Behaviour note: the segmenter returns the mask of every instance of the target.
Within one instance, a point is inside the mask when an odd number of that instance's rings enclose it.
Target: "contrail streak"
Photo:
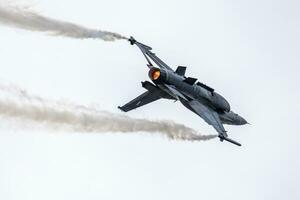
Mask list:
[[[15,86],[3,85],[0,84],[0,90],[4,93],[8,93],[12,97],[0,98],[0,116],[11,119],[16,119],[34,122],[34,123],[43,124],[50,128],[75,131],[76,132],[105,133],[128,133],[132,132],[159,133],[163,134],[171,139],[195,141],[200,140],[207,140],[215,138],[215,135],[201,135],[195,130],[180,124],[170,121],[160,120],[136,119],[119,114],[115,114],[108,112],[99,110],[85,106],[81,106],[68,103],[64,103],[47,100],[37,96],[31,95],[27,92]]]
[[[10,26],[22,29],[33,31],[37,31],[44,32],[48,33],[52,35],[83,39],[88,38],[101,39],[105,41],[114,41],[120,39],[127,39],[127,38],[117,33],[106,31],[101,30],[91,29],[72,23],[54,19],[41,15],[36,12],[32,11],[28,8],[17,6],[13,6],[8,3],[0,2],[0,23]]]

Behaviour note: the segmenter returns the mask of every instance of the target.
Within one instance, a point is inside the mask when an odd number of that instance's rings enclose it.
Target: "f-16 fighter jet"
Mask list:
[[[212,88],[200,82],[195,78],[185,76],[186,71],[186,67],[179,65],[175,71],[160,59],[152,52],[151,53],[152,48],[137,41],[132,37],[128,40],[132,45],[136,45],[141,50],[147,61],[147,65],[149,69],[149,77],[153,83],[146,81],[142,82],[142,85],[147,91],[123,106],[119,107],[124,113],[160,99],[178,100],[187,108],[202,118],[207,123],[213,126],[218,133],[219,141],[227,141],[236,145],[241,146],[241,144],[229,138],[222,124],[237,125],[242,125],[247,124],[246,120],[237,114],[230,110],[230,106],[226,99],[219,94]]]

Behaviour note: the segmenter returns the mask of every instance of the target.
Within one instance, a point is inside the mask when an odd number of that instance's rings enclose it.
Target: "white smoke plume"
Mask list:
[[[10,26],[22,29],[33,31],[37,31],[44,32],[54,35],[82,39],[88,38],[101,39],[105,41],[114,41],[120,39],[127,39],[127,38],[117,33],[106,31],[86,28],[86,27],[63,21],[54,19],[41,15],[36,12],[32,11],[29,7],[12,5],[8,2],[4,1],[5,2],[0,2],[0,23]]]
[[[200,135],[197,131],[183,125],[170,121],[161,120],[135,119],[119,114],[115,114],[86,106],[77,105],[70,103],[47,100],[40,97],[32,95],[14,85],[0,84],[0,90],[2,94],[0,97],[0,116],[6,119],[19,120],[38,124],[42,124],[51,129],[59,129],[65,131],[99,133],[120,133],[143,132],[152,134],[156,133],[160,133],[171,139],[193,141],[214,139],[216,135]]]

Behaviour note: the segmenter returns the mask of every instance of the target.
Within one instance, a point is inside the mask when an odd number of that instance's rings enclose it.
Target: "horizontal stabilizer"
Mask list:
[[[156,86],[151,83],[147,81],[143,81],[145,82],[142,82],[142,87],[143,87],[149,91],[154,91],[158,89],[157,86]]]
[[[177,98],[175,98],[167,92],[164,92],[166,91],[160,89],[155,85],[149,82],[149,81],[146,81],[142,82],[142,87],[143,87],[148,90],[148,91],[161,97],[162,98],[175,100]]]

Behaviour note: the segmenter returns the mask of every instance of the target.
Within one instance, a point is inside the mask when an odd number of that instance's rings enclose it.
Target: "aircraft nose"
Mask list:
[[[240,117],[240,121],[239,119],[240,123],[240,125],[244,125],[249,123],[242,117]]]

